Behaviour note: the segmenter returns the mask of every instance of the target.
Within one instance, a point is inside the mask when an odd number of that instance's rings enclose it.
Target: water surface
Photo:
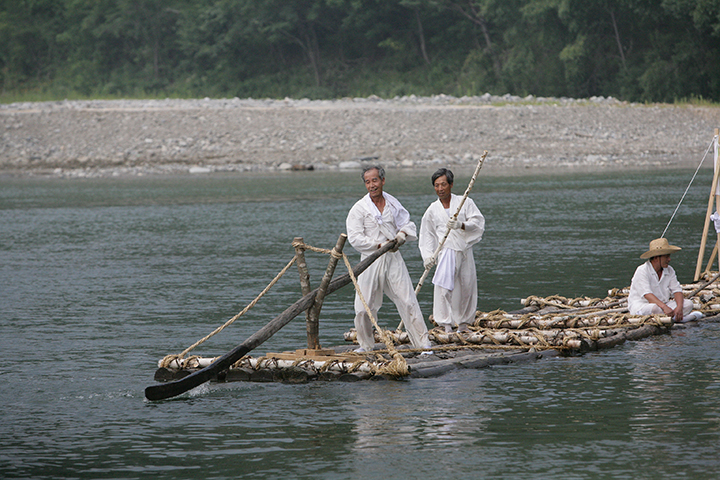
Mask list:
[[[438,478],[717,478],[720,473],[720,364],[718,323],[708,323],[597,353],[480,370],[456,371],[438,378],[348,383],[206,385],[176,399],[154,403],[144,401],[143,389],[151,383],[158,358],[181,351],[244,308],[292,257],[291,239],[299,235],[311,244],[329,249],[343,230],[346,212],[365,191],[357,173],[297,172],[280,174],[68,180],[0,178],[0,400],[0,476],[4,478]],[[627,286],[650,240],[661,235],[692,176],[690,170],[480,176],[471,195],[487,219],[487,232],[476,248],[480,310],[513,309],[528,295],[605,296],[610,288]],[[665,235],[684,249],[672,261],[682,282],[689,282],[694,272],[712,173],[702,169]],[[300,297],[294,267],[255,309],[196,351],[204,355],[224,354]],[[403,202],[417,223],[434,196],[427,173],[389,172],[385,188]],[[327,298],[321,315],[320,340],[326,346],[342,343],[342,333],[352,325],[352,292],[347,288]],[[303,347],[306,326],[300,317],[259,348],[258,353]],[[418,279],[423,267],[414,242],[402,247],[412,278]],[[317,286],[328,257],[308,252],[311,279]],[[391,302],[379,314],[382,324],[394,327],[399,320]],[[431,289],[427,285],[419,296],[424,313],[431,313]],[[456,180],[456,193],[462,193],[470,176],[462,172]],[[353,263],[360,257],[348,247]]]

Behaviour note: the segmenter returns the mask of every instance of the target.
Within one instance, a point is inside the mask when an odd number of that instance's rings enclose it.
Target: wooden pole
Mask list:
[[[293,244],[297,258],[297,264],[300,280],[302,294],[305,295],[311,291],[311,287],[308,269],[304,254],[305,246],[303,237],[294,237]]]
[[[718,273],[710,280],[706,282],[685,296],[685,298],[691,298],[693,297],[702,290],[706,288],[720,277],[720,273]]]
[[[714,173],[711,191],[710,193],[706,215],[698,258],[694,279],[694,281],[698,281],[701,273],[702,266],[702,262],[704,255],[709,227],[710,219],[718,185],[718,176],[720,172],[720,167],[716,163],[714,166]],[[718,136],[719,129],[715,129],[715,136]]]
[[[228,369],[238,360],[263,343],[298,315],[312,306],[317,290],[313,291],[304,296],[259,330],[229,352],[217,359],[212,364],[181,379],[170,382],[150,386],[145,389],[145,395],[148,400],[154,401],[170,398],[186,392],[216,377],[219,373]],[[353,274],[357,276],[367,269],[373,262],[388,251],[396,247],[397,241],[393,239],[374,252],[356,265],[353,269]],[[337,278],[328,285],[327,295],[351,283],[352,280],[349,273]]]
[[[308,269],[304,254],[305,246],[303,237],[295,237],[293,240],[293,245],[295,249],[297,260],[297,265],[300,279],[301,289],[303,296],[307,295],[311,291],[311,287]],[[310,315],[311,309],[306,310],[306,324],[308,348],[317,348],[313,346],[316,342],[318,329],[316,325],[315,329],[311,325],[312,320]],[[315,332],[315,340],[314,341],[311,332]]]
[[[720,136],[720,129],[716,128],[714,132],[714,142],[713,146],[714,152],[713,151],[714,167],[716,170],[720,170],[720,165],[718,165],[718,159],[716,154],[718,146],[717,144],[718,140],[718,136]],[[718,254],[718,267],[720,272],[720,232],[716,232],[716,236],[717,238],[714,250],[714,253]],[[716,210],[720,203],[720,195],[716,187],[715,194],[715,200]],[[709,272],[713,262],[712,259],[705,270]],[[718,183],[720,183],[720,174],[719,176]]]
[[[339,236],[335,247],[331,253],[329,263],[316,294],[314,302],[309,311],[307,326],[308,342],[308,349],[315,350],[320,349],[319,336],[319,316],[327,291],[328,286],[336,268],[339,259],[342,258],[342,251],[348,236],[344,233]]]
[[[703,272],[704,273],[709,272],[712,265],[718,252],[718,241],[716,241],[709,260]],[[720,241],[720,234],[718,234],[719,239]]]

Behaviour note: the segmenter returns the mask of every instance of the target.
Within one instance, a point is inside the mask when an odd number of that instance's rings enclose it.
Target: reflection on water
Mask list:
[[[170,402],[148,403],[142,398],[159,357],[181,351],[245,307],[292,257],[291,239],[299,235],[312,245],[330,248],[344,229],[345,215],[364,190],[358,172],[298,172],[276,175],[74,180],[0,179],[0,322],[1,380],[0,475],[4,478],[280,478],[419,478],[423,477],[578,478],[716,478],[719,473],[720,328],[713,322],[598,353],[481,370],[455,371],[439,378],[351,383],[206,385]],[[522,175],[518,177],[480,175],[472,196],[487,219],[487,233],[475,250],[479,279],[479,309],[516,309],[527,295],[605,296],[609,288],[626,286],[650,239],[661,235],[693,172],[682,171]],[[692,279],[704,218],[711,172],[702,171],[667,232],[668,239],[684,248],[672,260],[682,282]],[[299,294],[296,270],[292,270],[249,314],[196,351],[209,356],[229,350],[297,299]],[[427,172],[389,172],[386,189],[400,198],[417,222],[434,196]],[[321,344],[338,344],[352,323],[352,291],[346,288],[325,300],[321,320]],[[262,352],[300,348],[305,342],[305,325],[301,320],[291,323],[258,350]],[[415,244],[409,243],[403,250],[412,278],[418,279],[423,267]],[[307,253],[312,280],[316,285],[328,261],[325,255]],[[379,317],[382,324],[396,326],[399,320],[391,302],[386,302]],[[431,310],[431,287],[419,295],[426,316]],[[471,172],[458,172],[455,189],[461,194]],[[353,263],[360,257],[348,247]]]

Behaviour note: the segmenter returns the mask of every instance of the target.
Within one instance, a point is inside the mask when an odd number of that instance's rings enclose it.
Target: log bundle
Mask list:
[[[389,330],[384,332],[400,350],[408,363],[410,377],[423,377],[439,375],[456,368],[483,368],[493,365],[536,360],[548,356],[573,354],[610,348],[623,343],[669,332],[675,325],[672,318],[664,315],[630,316],[627,309],[628,288],[610,290],[605,298],[528,297],[521,300],[522,309],[512,312],[497,310],[490,312],[477,312],[475,320],[468,333],[446,332],[440,328],[430,329],[429,336],[434,345],[434,355],[422,357],[410,348],[407,332]],[[352,347],[338,347],[334,350],[303,354],[300,350],[256,357],[245,356],[216,377],[215,381],[240,381],[302,383],[318,380],[354,381],[377,378],[400,378],[387,368],[392,364],[391,356],[378,345],[376,350],[368,355],[353,354]],[[720,314],[720,288],[699,284],[682,285],[685,295],[692,298],[695,309],[707,317],[717,318]],[[215,358],[191,357],[160,363],[155,375],[157,381],[177,380],[213,363]],[[356,332],[352,329],[344,333],[346,343],[356,343]],[[381,335],[375,332],[377,343],[381,342]]]
[[[608,348],[629,339],[639,339],[651,335],[668,332],[674,326],[673,319],[665,315],[632,316],[627,311],[627,297],[630,292],[628,288],[612,289],[605,298],[568,298],[557,295],[546,297],[531,296],[521,300],[522,309],[512,312],[497,310],[490,312],[477,312],[475,320],[468,333],[446,332],[438,327],[429,331],[430,339],[439,345],[472,345],[498,348],[503,347],[512,348],[559,349],[566,353],[579,352]],[[692,298],[695,309],[706,317],[720,315],[720,289],[710,285],[682,284],[684,296]],[[388,332],[397,344],[409,343],[406,332]],[[352,329],[343,335],[347,342],[356,342],[356,331]],[[379,335],[375,339],[381,341]]]

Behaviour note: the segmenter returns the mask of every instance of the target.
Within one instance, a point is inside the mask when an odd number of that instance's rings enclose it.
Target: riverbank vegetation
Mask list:
[[[720,3],[709,0],[600,0],[591,2],[574,0],[37,0],[0,0],[0,101],[135,97],[139,98],[190,97],[323,98],[449,94],[459,96],[485,93],[584,98],[604,95],[639,102],[720,101]]]

